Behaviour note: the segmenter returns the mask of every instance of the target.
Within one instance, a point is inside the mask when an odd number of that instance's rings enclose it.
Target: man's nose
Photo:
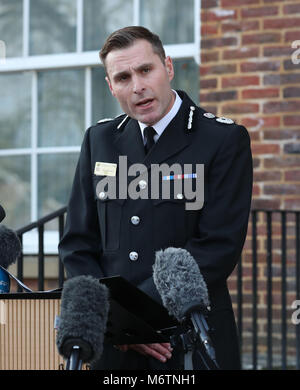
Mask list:
[[[133,76],[133,92],[136,94],[140,94],[145,91],[145,86],[142,80],[139,76],[135,76],[134,78]]]

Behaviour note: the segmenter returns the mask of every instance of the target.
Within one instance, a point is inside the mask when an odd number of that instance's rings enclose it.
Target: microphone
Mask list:
[[[195,260],[187,250],[180,248],[168,247],[170,248],[156,252],[156,257],[153,269],[153,277],[154,283],[162,299],[163,304],[168,311],[170,315],[174,316],[180,323],[186,323],[189,319],[194,329],[202,344],[207,354],[217,368],[219,368],[216,359],[215,351],[209,333],[209,327],[203,313],[207,312],[210,304],[207,287],[199,268]]]
[[[9,273],[6,269],[12,264],[16,262],[20,255],[21,255],[22,249],[21,243],[17,235],[13,230],[9,229],[3,225],[0,225],[0,293],[9,293],[10,289],[10,282]]]
[[[71,278],[64,283],[61,301],[61,310],[56,342],[59,353],[67,360],[66,370],[80,370],[83,363],[91,363],[99,359],[102,354],[103,350],[104,332],[105,334],[109,307],[108,294],[108,288],[99,282],[99,280],[91,276],[86,275],[82,275]]]
[[[6,215],[6,214],[2,206],[0,204],[0,222],[2,222]]]

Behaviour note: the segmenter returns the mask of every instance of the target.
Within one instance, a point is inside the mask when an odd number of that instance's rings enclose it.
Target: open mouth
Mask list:
[[[139,107],[146,107],[150,106],[154,99],[144,99],[142,100],[136,104]]]

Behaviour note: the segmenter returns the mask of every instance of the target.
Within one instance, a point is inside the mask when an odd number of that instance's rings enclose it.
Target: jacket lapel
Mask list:
[[[178,153],[188,146],[191,142],[191,138],[187,130],[189,116],[190,110],[190,106],[195,106],[195,104],[190,100],[186,94],[183,94],[178,91],[183,99],[182,104],[178,112],[166,128],[156,143],[151,150],[144,159],[143,163],[148,167],[152,164],[157,164],[161,163],[165,161],[172,156]]]
[[[117,138],[115,142],[115,145],[119,151],[121,156],[127,156],[128,160],[132,163],[140,163],[144,161],[145,155],[144,146],[140,128],[136,120],[130,119],[124,128],[121,133]]]

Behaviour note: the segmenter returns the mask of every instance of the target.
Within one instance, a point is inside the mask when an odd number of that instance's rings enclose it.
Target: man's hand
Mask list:
[[[125,352],[131,349],[143,355],[147,356],[151,356],[162,362],[165,362],[172,357],[171,353],[173,349],[172,348],[170,344],[171,343],[155,343],[151,344],[135,344],[121,345],[115,346],[121,351]]]

